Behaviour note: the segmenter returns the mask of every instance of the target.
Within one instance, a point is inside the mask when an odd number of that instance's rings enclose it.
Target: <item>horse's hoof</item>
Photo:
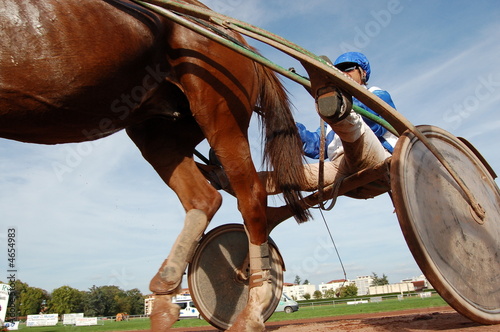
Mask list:
[[[265,325],[259,322],[247,321],[242,321],[241,323],[237,322],[227,330],[225,331],[230,332],[262,332],[266,331]]]
[[[169,331],[171,327],[177,320],[179,316],[180,308],[178,304],[172,303],[172,295],[157,295],[155,298],[153,310],[152,314],[150,315],[151,327],[151,332],[160,332]]]

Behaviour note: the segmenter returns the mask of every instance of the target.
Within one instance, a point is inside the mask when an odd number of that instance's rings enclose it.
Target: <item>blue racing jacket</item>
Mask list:
[[[320,135],[320,127],[314,132],[308,131],[304,125],[300,123],[296,123],[303,145],[304,154],[308,157],[315,159],[319,159]],[[375,134],[385,149],[391,153],[393,152],[394,148],[386,139],[383,135],[387,135],[388,131],[383,126],[363,117],[365,122]],[[387,91],[374,87],[369,90],[394,108],[395,106],[390,95]],[[353,96],[353,104],[358,106],[379,117],[379,115],[366,106]],[[325,146],[329,146],[333,141],[335,134],[332,130],[325,129],[327,133]],[[327,153],[327,149],[325,149],[325,154]],[[328,158],[326,154],[324,158]]]

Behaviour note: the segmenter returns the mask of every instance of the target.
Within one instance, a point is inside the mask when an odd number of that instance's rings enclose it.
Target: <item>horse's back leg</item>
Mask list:
[[[272,298],[272,284],[271,280],[266,211],[267,201],[267,193],[258,176],[251,158],[249,145],[244,137],[239,138],[230,135],[232,141],[224,143],[219,141],[215,146],[219,148],[218,157],[225,169],[233,190],[238,200],[238,208],[243,216],[245,229],[249,240],[249,260],[250,264],[248,304],[237,318],[230,331],[259,331],[265,329],[262,312],[266,309]],[[232,151],[232,153],[225,153],[225,151]]]
[[[240,117],[234,118],[234,110],[250,110],[250,105],[236,105],[228,110],[221,109],[221,103],[213,104],[213,109],[218,109],[218,115],[216,123],[213,118],[197,117],[196,111],[198,107],[195,96],[190,99],[191,106],[198,123],[204,129],[204,133],[222,165],[231,184],[232,190],[237,198],[238,209],[241,213],[249,240],[250,275],[248,280],[250,289],[248,304],[237,319],[230,330],[239,331],[254,331],[263,330],[265,326],[261,313],[266,309],[272,298],[272,289],[268,245],[267,241],[268,237],[266,212],[267,200],[267,193],[257,174],[251,155],[250,147],[245,131],[249,115],[243,112]],[[207,107],[208,100],[204,100],[200,108]]]

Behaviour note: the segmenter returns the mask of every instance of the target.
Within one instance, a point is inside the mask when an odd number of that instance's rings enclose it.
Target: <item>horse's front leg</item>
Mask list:
[[[129,135],[140,150],[145,158],[155,169],[168,186],[174,190],[186,211],[184,226],[177,238],[168,256],[150,283],[150,289],[155,295],[155,300],[150,318],[152,331],[167,331],[178,320],[180,307],[171,300],[178,293],[184,272],[195,251],[199,241],[209,222],[222,203],[221,195],[209,184],[197,167],[193,159],[189,155],[198,141],[197,134],[197,128],[190,123],[177,123],[173,127],[169,123],[156,119],[152,121],[148,121],[127,129]]]
[[[167,258],[151,281],[150,285],[150,289],[155,295],[155,299],[153,307],[153,311],[150,317],[152,331],[163,331],[168,329],[178,320],[180,308],[177,304],[172,303],[172,297],[179,293],[183,274],[187,267],[188,263],[192,257],[200,239],[208,225],[208,221],[206,213],[200,210],[193,209],[187,212],[183,229],[177,238]]]

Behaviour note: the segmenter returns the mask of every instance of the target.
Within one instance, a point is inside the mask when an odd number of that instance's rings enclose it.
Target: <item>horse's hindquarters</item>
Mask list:
[[[0,136],[21,141],[40,143],[58,143],[90,140],[111,134],[140,119],[137,109],[156,91],[167,75],[164,43],[161,39],[163,25],[160,19],[143,9],[127,7],[125,2],[116,2],[88,0],[83,7],[80,1],[72,0],[67,1],[3,0],[1,7],[5,10],[0,19],[0,73]]]

